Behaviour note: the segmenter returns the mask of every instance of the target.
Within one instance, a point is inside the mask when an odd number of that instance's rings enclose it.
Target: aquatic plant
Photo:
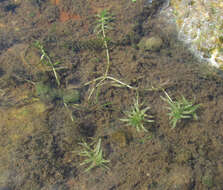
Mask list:
[[[127,117],[127,118],[120,119],[121,121],[126,122],[127,122],[128,125],[135,127],[138,132],[143,131],[147,132],[147,130],[144,126],[144,122],[148,122],[150,123],[155,121],[150,118],[154,118],[152,117],[154,116],[148,115],[146,113],[150,108],[151,107],[147,107],[143,109],[141,109],[141,106],[143,106],[143,102],[140,106],[139,101],[138,94],[136,98],[134,101],[134,103],[130,111],[126,111],[124,112]]]
[[[113,19],[112,15],[106,10],[102,10],[101,13],[96,15],[97,19],[98,18],[96,22],[97,24],[94,30],[94,32],[95,32],[103,36],[103,38],[106,38],[106,31],[110,30],[111,28],[111,26],[109,24]]]
[[[166,108],[171,111],[168,113],[170,121],[171,127],[173,130],[176,126],[178,122],[179,123],[182,119],[188,119],[192,117],[193,119],[197,120],[198,118],[197,113],[196,115],[196,110],[199,108],[200,104],[194,105],[194,103],[187,100],[186,100],[184,96],[179,100],[175,101],[173,101],[167,93],[167,92],[164,91],[166,98],[165,98],[161,96],[162,99],[170,105]]]
[[[95,84],[95,85],[90,91],[88,99],[90,99],[91,96],[95,90],[96,89],[101,89],[98,87],[100,87],[106,83],[106,79],[112,80],[112,85],[114,86],[123,87],[123,86],[127,87],[131,89],[138,89],[136,88],[131,86],[113,77],[109,76],[108,76],[110,65],[110,57],[108,45],[109,38],[107,37],[106,32],[112,28],[109,24],[113,19],[113,18],[110,13],[106,10],[103,10],[101,13],[96,15],[97,19],[96,24],[97,22],[97,24],[94,30],[97,35],[99,35],[103,41],[105,50],[106,52],[106,61],[107,59],[106,69],[103,75],[84,84],[86,85]]]
[[[98,97],[100,89],[100,87],[101,87],[107,83],[107,80],[109,80],[109,84],[116,87],[126,87],[132,90],[138,90],[138,88],[127,84],[124,82],[118,79],[111,76],[109,76],[109,71],[111,63],[110,62],[110,55],[109,51],[108,42],[110,42],[110,39],[108,38],[106,33],[113,28],[109,25],[111,23],[110,22],[114,20],[112,15],[106,10],[103,10],[101,13],[96,15],[97,19],[96,24],[97,22],[96,28],[95,26],[94,32],[102,39],[104,48],[106,52],[106,61],[107,59],[106,69],[103,75],[96,78],[90,81],[85,83],[84,86],[90,85],[93,84],[93,86],[90,90],[88,98],[89,100],[96,89],[97,90],[96,95]],[[158,90],[153,87],[152,87],[148,89],[144,89],[144,90],[151,91]]]
[[[81,143],[79,143],[83,148],[84,150],[79,153],[80,156],[86,157],[86,159],[79,165],[85,165],[85,164],[89,165],[85,171],[86,172],[87,172],[96,167],[102,167],[108,169],[109,169],[108,166],[105,165],[110,162],[109,160],[105,160],[103,157],[103,153],[101,147],[101,139],[99,139],[98,142],[94,148],[93,148],[85,142]]]
[[[106,35],[106,31],[111,29],[110,25],[109,27],[109,22],[113,21],[112,20],[112,16],[106,11],[108,10],[104,10],[99,14],[97,16],[98,18],[97,23],[98,23],[95,28],[95,32],[100,35],[101,35],[104,42],[105,49],[106,51],[107,65],[105,73],[105,78],[107,75],[109,70],[110,64],[110,57],[108,48],[108,44],[107,42],[109,38]]]
[[[36,41],[35,45],[34,43],[35,47],[36,47],[40,50],[42,55],[41,56],[40,61],[47,66],[50,66],[53,72],[58,86],[60,86],[60,82],[58,74],[56,71],[56,68],[55,67],[61,63],[59,62],[57,62],[53,63],[51,59],[46,52],[42,44],[38,41]]]

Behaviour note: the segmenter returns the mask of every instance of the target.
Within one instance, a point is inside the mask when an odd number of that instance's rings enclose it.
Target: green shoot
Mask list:
[[[103,39],[106,52],[107,63],[107,67],[104,75],[106,79],[109,70],[110,64],[110,57],[108,47],[108,42],[107,44],[108,39],[106,35],[106,31],[111,29],[110,25],[109,27],[109,22],[113,21],[112,20],[112,16],[106,11],[108,10],[104,10],[99,14],[97,16],[98,20],[97,21],[98,24],[96,25],[95,30],[96,33],[102,36],[102,40]]]
[[[85,165],[85,164],[89,165],[85,171],[86,172],[87,172],[96,167],[102,167],[108,169],[110,169],[105,165],[110,162],[109,160],[105,160],[103,157],[103,155],[101,147],[101,139],[99,139],[97,144],[96,145],[93,149],[85,142],[79,144],[83,147],[84,150],[79,153],[80,156],[86,157],[86,159],[79,165]]]
[[[109,25],[109,24],[112,20],[113,19],[112,17],[107,10],[103,10],[102,12],[101,10],[101,13],[96,15],[96,17],[99,19],[95,22],[99,23],[97,24],[94,31],[98,34],[102,35],[103,38],[106,39],[106,35],[105,31],[109,30],[112,28]]]
[[[135,127],[138,132],[143,131],[147,132],[147,129],[143,126],[144,122],[154,122],[154,120],[151,120],[152,116],[146,114],[146,113],[150,108],[151,107],[147,107],[143,109],[139,108],[144,104],[139,105],[138,94],[137,97],[134,101],[134,105],[132,107],[131,111],[126,111],[125,114],[128,117],[120,120],[124,122],[127,122],[128,125]]]
[[[200,104],[194,105],[193,106],[193,102],[187,101],[183,95],[181,100],[173,101],[168,94],[164,91],[166,98],[162,97],[161,98],[170,105],[166,108],[171,111],[168,113],[170,121],[171,127],[173,130],[176,126],[178,122],[179,123],[182,119],[188,119],[192,117],[193,119],[197,120],[198,118],[197,113],[196,115],[196,111],[200,106]]]

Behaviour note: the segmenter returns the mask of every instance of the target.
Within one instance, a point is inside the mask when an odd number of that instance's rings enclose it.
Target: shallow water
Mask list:
[[[106,189],[121,190],[132,189],[136,190],[149,189],[221,189],[223,176],[222,157],[222,122],[223,86],[222,77],[219,71],[198,60],[178,39],[178,33],[171,15],[167,14],[169,10],[162,10],[163,4],[157,1],[153,1],[147,6],[143,6],[149,1],[138,1],[134,4],[130,1],[96,1],[85,2],[69,0],[59,1],[17,1],[18,5],[13,11],[5,11],[5,8],[14,3],[13,1],[0,1],[0,28],[5,29],[0,32],[1,53],[0,58],[0,120],[0,188],[19,190],[39,189],[44,190],[52,189],[81,190],[89,189],[94,190]],[[186,98],[202,105],[197,113],[198,121],[192,119],[179,122],[173,131],[169,122],[167,104],[159,97],[164,95],[162,88],[175,100],[182,95]],[[80,142],[86,141],[90,143],[100,138],[102,142],[103,158],[110,160],[108,166],[111,170],[104,170],[99,167],[92,170],[88,173],[83,173],[87,166],[79,166],[86,159],[78,155],[81,150]],[[110,58],[109,78],[103,81],[102,85],[93,80],[103,75],[106,69],[106,52],[101,39],[94,32],[96,14],[106,9],[116,18],[110,23],[112,29],[107,32]],[[136,129],[121,122],[120,119],[125,117],[124,112],[130,110],[134,100],[139,94],[139,100],[145,107],[149,106],[148,114],[153,116],[154,123],[143,123],[148,132],[138,133]],[[162,40],[162,44],[157,50],[146,51],[137,47],[141,39],[148,39],[154,37]],[[52,64],[40,62],[44,52],[34,46],[35,41],[41,43]],[[122,86],[109,79],[112,77],[128,85]],[[55,71],[61,84],[56,83]]]

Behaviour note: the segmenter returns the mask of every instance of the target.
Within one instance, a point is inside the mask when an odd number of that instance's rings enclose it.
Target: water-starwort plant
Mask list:
[[[94,32],[101,37],[104,43],[104,47],[106,52],[106,61],[107,59],[106,69],[103,75],[84,84],[86,85],[95,84],[95,85],[91,90],[88,97],[89,100],[91,96],[95,90],[96,89],[106,84],[106,80],[111,80],[113,85],[115,86],[128,87],[128,88],[136,90],[137,88],[131,86],[111,76],[108,76],[110,65],[111,65],[110,60],[110,55],[109,51],[108,42],[109,38],[108,38],[106,33],[113,28],[109,25],[113,18],[110,13],[106,10],[103,10],[101,13],[96,15],[97,19],[96,24],[97,22]]]
[[[54,63],[46,52],[42,44],[38,41],[36,41],[34,45],[36,45],[34,46],[40,50],[42,55],[41,54],[40,62],[46,65],[47,66],[51,67],[52,70],[54,74],[54,76],[56,80],[58,87],[60,86],[60,82],[58,74],[56,71],[56,67],[60,64],[60,62],[56,62]],[[74,119],[70,110],[69,109],[66,101],[63,102],[63,103],[69,114],[72,122],[74,122]]]
[[[147,130],[144,126],[144,123],[147,122],[154,122],[154,120],[152,120],[153,116],[149,115],[146,114],[146,113],[150,108],[151,107],[147,107],[143,109],[140,108],[143,106],[143,103],[139,104],[139,98],[137,94],[136,100],[135,98],[134,103],[130,111],[126,111],[124,112],[127,117],[127,118],[120,119],[121,121],[126,122],[127,122],[127,124],[133,127],[135,127],[138,132],[143,131],[147,132]]]
[[[196,119],[197,121],[198,117],[196,113],[196,111],[200,106],[200,104],[194,105],[194,103],[189,101],[188,101],[183,95],[181,99],[174,101],[173,101],[167,93],[167,92],[164,91],[166,98],[165,98],[161,96],[162,99],[170,105],[166,108],[171,111],[168,113],[170,121],[171,127],[173,130],[176,126],[178,122],[179,123],[182,119],[188,119],[192,117],[195,121]]]
[[[56,71],[56,66],[60,64],[60,62],[57,62],[53,63],[51,59],[46,52],[42,44],[38,41],[36,41],[35,45],[34,43],[35,47],[36,47],[40,50],[42,55],[41,56],[40,61],[44,64],[50,67],[51,67],[51,68],[53,72],[58,86],[60,86],[60,82],[58,74]]]
[[[84,86],[91,85],[93,85],[94,86],[90,89],[88,99],[89,100],[94,92],[97,91],[96,94],[98,96],[100,91],[100,87],[108,83],[108,79],[109,80],[109,84],[115,87],[126,87],[132,90],[138,90],[138,87],[136,87],[129,85],[122,81],[109,75],[110,66],[111,66],[110,58],[110,54],[108,45],[108,41],[110,40],[107,35],[107,32],[113,28],[110,25],[110,24],[114,19],[112,15],[106,10],[103,10],[101,13],[96,15],[97,19],[96,23],[97,23],[96,27],[95,27],[94,31],[102,40],[104,44],[103,45],[106,52],[106,61],[107,59],[106,69],[102,76],[100,76],[92,80],[85,83]],[[148,89],[144,89],[144,90],[151,91],[161,90],[162,89],[161,85],[159,88],[154,88],[152,85],[152,87]]]
[[[110,57],[108,47],[108,42],[107,44],[108,38],[106,34],[106,30],[107,31],[109,30],[112,29],[110,25],[109,24],[112,20],[113,19],[111,15],[106,11],[108,10],[104,10],[99,14],[97,15],[98,21],[97,19],[97,24],[95,28],[95,32],[99,35],[101,35],[102,39],[103,39],[106,52],[107,63],[107,67],[105,73],[105,78],[107,75],[109,70],[110,64]]]
[[[95,26],[94,32],[95,32],[100,35],[102,35],[103,38],[106,38],[106,32],[111,29],[112,29],[110,25],[108,24],[113,20],[113,16],[106,10],[102,10],[101,13],[100,13],[96,15],[97,19],[96,24],[97,22],[96,28]]]
[[[94,148],[93,148],[85,142],[79,144],[83,147],[83,150],[78,154],[81,156],[86,157],[86,159],[79,165],[85,165],[85,164],[89,165],[85,171],[86,172],[87,172],[96,167],[102,167],[108,169],[110,168],[106,165],[106,164],[110,162],[109,160],[105,160],[103,157],[103,153],[101,147],[101,139],[99,139],[97,143]]]

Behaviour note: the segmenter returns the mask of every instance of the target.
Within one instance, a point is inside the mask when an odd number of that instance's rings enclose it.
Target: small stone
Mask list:
[[[141,50],[150,51],[157,51],[161,49],[159,48],[161,48],[163,44],[163,40],[158,36],[153,36],[151,37],[143,37],[138,44],[138,46]]]

